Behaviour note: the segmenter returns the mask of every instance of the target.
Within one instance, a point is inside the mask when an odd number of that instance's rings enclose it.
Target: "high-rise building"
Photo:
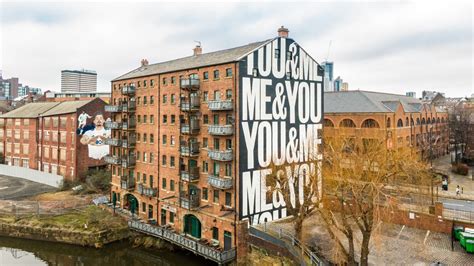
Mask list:
[[[61,92],[97,92],[97,72],[90,70],[61,70]]]
[[[411,92],[406,92],[406,96],[413,98],[416,98],[416,92],[410,91]]]
[[[325,91],[334,91],[333,77],[334,65],[334,64],[335,63],[326,61],[321,64],[324,70],[324,85]]]
[[[334,81],[334,91],[339,92],[337,91],[342,91],[343,81],[341,77],[339,75]]]
[[[106,123],[106,128],[112,128],[111,155],[106,158],[112,169],[111,196],[120,208],[133,211],[144,220],[153,221],[144,226],[149,234],[159,237],[153,230],[165,230],[166,240],[197,253],[220,264],[224,264],[246,253],[240,253],[247,245],[245,237],[249,224],[257,224],[282,218],[290,214],[299,195],[302,201],[306,189],[296,186],[290,190],[292,202],[287,202],[276,192],[267,191],[266,176],[272,164],[287,164],[291,160],[291,169],[315,169],[314,162],[309,162],[309,157],[319,158],[314,147],[319,146],[318,129],[322,129],[323,70],[294,40],[288,37],[288,29],[281,27],[276,38],[229,49],[208,53],[202,53],[202,46],[196,46],[191,56],[149,65],[146,60],[141,60],[141,66],[113,80],[111,104],[105,109],[112,113],[112,120]],[[285,152],[286,146],[296,143],[302,143],[292,151]],[[289,61],[294,61],[288,74],[285,67]],[[130,227],[139,228],[142,224],[134,221]]]

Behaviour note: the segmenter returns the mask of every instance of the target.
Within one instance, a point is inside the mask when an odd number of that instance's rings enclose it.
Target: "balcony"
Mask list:
[[[199,133],[200,129],[199,120],[196,119],[192,119],[190,122],[190,124],[182,124],[181,127],[181,133],[184,134],[195,134]]]
[[[191,95],[190,97],[190,101],[186,101],[182,100],[181,103],[181,110],[186,112],[191,111],[198,111],[200,107],[200,99],[198,95]]]
[[[122,122],[122,129],[125,130],[131,130],[135,129],[136,125],[136,123],[135,119],[129,119],[131,120]]]
[[[150,197],[155,197],[157,194],[157,188],[152,188],[144,186],[144,184],[138,184],[137,189],[139,194]]]
[[[208,128],[208,132],[210,135],[219,136],[229,136],[233,134],[234,133],[233,126],[231,125],[209,125]]]
[[[208,106],[211,111],[225,111],[232,110],[233,108],[233,101],[231,100],[214,100],[212,101],[208,101]]]
[[[121,145],[121,141],[120,139],[116,139],[108,138],[104,140],[104,144],[107,145],[115,146],[119,146]]]
[[[228,177],[221,177],[214,175],[209,175],[208,178],[208,184],[216,188],[221,189],[228,189],[232,188],[233,183],[231,182],[233,181],[232,178]]]
[[[181,156],[187,156],[185,157],[193,156],[197,156],[199,153],[199,143],[197,142],[192,142],[188,143],[183,143],[180,148],[180,152]]]
[[[122,139],[121,142],[121,146],[124,148],[131,148],[135,147],[136,142],[136,138],[134,137],[130,137],[127,139]]]
[[[104,157],[104,161],[108,164],[112,164],[119,165],[121,163],[121,159],[119,157],[110,155],[108,155]]]
[[[104,108],[105,112],[109,112],[113,113],[116,112],[120,112],[122,111],[122,107],[118,105],[106,105]]]
[[[233,153],[232,149],[228,149],[224,151],[214,150],[210,150],[208,151],[208,155],[212,160],[221,161],[232,161],[233,157]]]
[[[135,157],[131,156],[128,157],[124,156],[126,157],[122,158],[121,163],[122,168],[130,168],[135,166],[136,162],[136,161]]]
[[[191,90],[195,90],[199,89],[200,85],[200,80],[197,78],[189,78],[187,79],[181,79],[180,82],[180,86],[182,89]]]
[[[199,207],[200,203],[200,199],[199,194],[194,194],[196,195],[185,196],[181,196],[181,207],[189,210],[194,209]]]
[[[136,90],[136,87],[133,85],[127,85],[122,88],[122,94],[127,95],[131,95],[135,94]]]
[[[181,179],[184,181],[191,182],[199,180],[199,167],[191,167],[190,165],[189,170],[187,170],[181,171],[180,176],[181,174]]]
[[[235,248],[224,251],[219,250],[214,247],[209,246],[202,243],[197,240],[189,238],[183,235],[168,229],[161,227],[150,225],[139,221],[133,220],[128,221],[128,225],[132,230],[159,238],[169,242],[187,250],[191,251],[205,258],[213,261],[220,265],[224,265],[234,260],[236,256],[236,252]]]
[[[121,188],[125,190],[133,190],[135,187],[135,181],[134,179],[127,176],[122,176],[121,184]]]
[[[107,129],[117,129],[121,128],[121,123],[119,122],[110,121],[106,121],[104,124],[104,127]]]
[[[131,101],[127,103],[126,102],[121,105],[122,112],[132,112],[136,110],[136,103],[135,101]]]

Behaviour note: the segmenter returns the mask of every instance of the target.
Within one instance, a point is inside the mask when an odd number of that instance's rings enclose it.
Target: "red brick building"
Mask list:
[[[104,111],[105,102],[99,99],[65,102],[48,102],[30,103],[0,116],[0,150],[4,155],[6,164],[28,168],[61,175],[69,180],[73,180],[84,177],[89,168],[106,165],[104,159],[90,158],[90,145],[85,145],[81,143],[83,135],[88,135],[99,127],[93,126],[94,118],[102,116],[104,123],[108,116]],[[90,114],[82,131],[78,127],[78,121],[83,113]],[[92,130],[86,134],[86,129]],[[103,150],[109,148],[104,146]]]

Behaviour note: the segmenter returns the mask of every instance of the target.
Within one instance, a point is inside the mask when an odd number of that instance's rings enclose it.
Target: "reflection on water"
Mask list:
[[[144,265],[148,266],[155,265],[165,266],[170,265],[213,265],[211,261],[195,256],[191,253],[183,251],[151,251],[140,248],[132,248],[128,242],[113,243],[101,249],[89,248],[65,244],[12,238],[4,237],[0,237],[0,266],[20,265],[25,266],[50,265],[65,266],[112,265],[135,266],[140,266]]]

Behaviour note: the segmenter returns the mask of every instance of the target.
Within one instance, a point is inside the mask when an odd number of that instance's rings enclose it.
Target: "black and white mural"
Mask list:
[[[287,210],[290,203],[294,207],[304,201],[305,178],[294,178],[315,171],[315,156],[320,160],[318,147],[321,142],[318,129],[322,129],[323,113],[323,70],[296,42],[288,38],[276,38],[243,58],[239,63],[239,103],[240,109],[239,116],[239,145],[240,159],[239,163],[240,181],[240,219],[249,219],[251,224],[258,224],[283,218],[288,215]],[[271,174],[272,166],[285,166],[285,174],[289,184],[290,202],[285,202],[282,193],[267,187],[267,176]]]

